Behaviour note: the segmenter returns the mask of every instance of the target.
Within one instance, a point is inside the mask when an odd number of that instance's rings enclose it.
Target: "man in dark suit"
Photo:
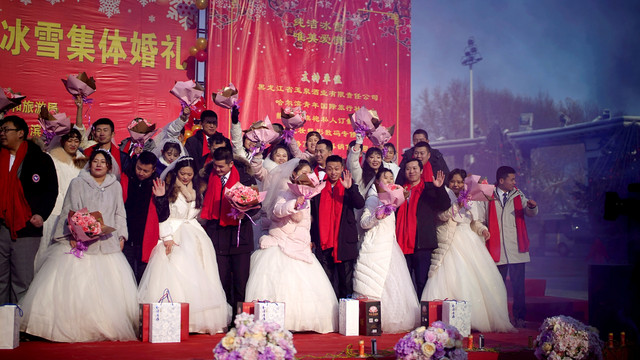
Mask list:
[[[131,159],[129,155],[121,150],[113,143],[115,132],[115,127],[113,121],[107,118],[101,118],[96,120],[92,126],[92,131],[97,144],[94,145],[84,150],[85,157],[89,158],[92,152],[96,149],[103,149],[110,152],[119,167],[119,170],[122,176],[124,171],[131,166]]]
[[[438,245],[436,234],[436,226],[438,213],[446,210],[451,206],[449,197],[443,186],[445,176],[442,171],[438,171],[436,176],[432,182],[422,181],[423,163],[417,159],[412,159],[406,162],[405,172],[406,181],[403,185],[408,193],[407,201],[398,208],[396,224],[396,235],[398,243],[405,254],[409,271],[412,276],[417,294],[421,294],[426,284],[431,261],[431,253]]]
[[[333,285],[336,295],[341,298],[351,295],[353,291],[353,273],[355,262],[358,256],[358,237],[354,209],[364,208],[365,202],[349,172],[344,170],[343,159],[335,154],[326,158],[326,174],[327,184],[319,196],[315,196],[311,201],[311,213],[312,219],[311,230],[311,237],[316,256],[323,267]]]
[[[0,121],[0,266],[0,304],[9,303],[17,303],[27,291],[34,276],[34,261],[43,233],[43,225],[53,210],[58,193],[58,182],[54,164],[50,156],[45,153],[34,143],[26,139],[29,132],[26,122],[18,116],[8,116]]]
[[[407,150],[402,154],[402,159],[399,165],[401,169],[400,170],[396,180],[397,184],[403,185],[406,179],[404,177],[404,168],[407,161],[411,159],[416,158],[415,151],[418,144],[423,142],[429,144],[428,133],[422,129],[417,129],[413,134],[412,140],[414,147]],[[428,148],[429,155],[427,159],[431,165],[434,175],[438,171],[442,171],[446,177],[449,173],[449,169],[444,158],[442,153],[437,149],[429,147]]]
[[[220,278],[229,303],[235,311],[235,304],[240,301],[245,301],[245,290],[249,275],[250,255],[254,248],[253,243],[253,231],[251,222],[245,220],[240,224],[241,219],[236,219],[229,215],[232,209],[230,204],[224,195],[224,190],[230,188],[238,182],[246,186],[255,185],[256,181],[249,172],[248,166],[244,163],[234,159],[232,152],[228,147],[221,147],[214,150],[212,162],[204,168],[204,173],[208,180],[208,184],[204,199],[201,217],[206,220],[205,228],[215,247]],[[248,212],[249,216],[254,214],[259,210],[255,209]]]
[[[191,157],[193,157],[199,171],[204,165],[204,160],[209,153],[210,141],[212,136],[217,133],[218,121],[217,114],[211,110],[206,110],[202,112],[200,119],[202,128],[186,140],[185,144],[185,148]]]

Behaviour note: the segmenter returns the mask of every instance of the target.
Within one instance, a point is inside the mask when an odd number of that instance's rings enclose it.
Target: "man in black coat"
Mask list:
[[[43,233],[42,226],[53,210],[58,193],[58,184],[56,170],[51,157],[45,153],[33,142],[26,140],[29,131],[26,122],[18,116],[9,116],[0,121],[0,287],[0,303],[17,303],[27,291],[34,275],[34,261]]]
[[[439,213],[450,208],[450,199],[443,185],[445,177],[443,171],[438,171],[433,182],[422,182],[423,163],[416,159],[412,159],[407,162],[405,172],[406,182],[404,186],[409,192],[408,199],[399,207],[397,212],[396,235],[398,243],[403,251],[409,271],[412,276],[417,294],[421,294],[426,284],[431,261],[431,252],[438,247],[436,228]],[[417,203],[415,203],[415,196],[418,196]]]
[[[206,110],[202,112],[200,119],[202,129],[198,131],[186,140],[185,144],[185,148],[190,156],[193,157],[197,167],[196,172],[203,168],[206,156],[209,154],[210,140],[213,135],[217,133],[218,121],[217,114],[211,110]]]
[[[312,222],[310,231],[315,254],[330,280],[339,299],[353,294],[353,273],[355,262],[358,256],[358,237],[354,209],[360,209],[364,207],[365,201],[358,189],[357,185],[353,183],[351,175],[348,171],[344,170],[343,159],[335,154],[326,158],[326,172],[327,184],[319,196],[315,196],[311,201],[311,209]],[[344,174],[344,178],[340,177]]]
[[[211,239],[215,248],[219,274],[228,302],[235,311],[237,302],[245,301],[245,290],[249,275],[250,259],[251,253],[254,249],[253,240],[253,230],[251,222],[245,218],[236,219],[229,215],[232,209],[230,203],[224,196],[225,189],[230,188],[238,182],[247,186],[255,185],[256,181],[251,174],[247,163],[234,158],[231,150],[225,146],[214,150],[212,161],[203,169],[203,173],[208,182],[207,188],[204,199],[201,217],[206,220],[205,230]],[[259,209],[255,209],[246,213],[250,216],[254,215]]]
[[[404,172],[404,168],[407,161],[414,158],[414,155],[415,145],[421,142],[429,143],[428,134],[424,129],[417,129],[413,134],[412,140],[414,147],[407,150],[402,154],[402,159],[400,165],[400,169],[395,183],[402,185],[405,181]],[[428,160],[431,164],[434,176],[438,171],[442,171],[446,177],[450,171],[442,154],[438,149],[429,148],[430,155]]]

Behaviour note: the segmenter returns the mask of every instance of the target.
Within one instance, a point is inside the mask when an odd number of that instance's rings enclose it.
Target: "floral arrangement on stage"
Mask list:
[[[86,243],[96,240],[101,236],[112,233],[115,229],[104,224],[101,213],[97,211],[95,212],[89,212],[86,207],[77,211],[70,211],[67,217],[68,227],[72,236],[77,242],[76,247],[71,250],[70,254],[72,254],[79,258],[83,258],[83,253],[88,249]]]
[[[586,325],[571,317],[561,315],[548,318],[544,321],[540,328],[541,333],[537,337],[535,341],[535,354],[538,359],[603,359],[603,342],[599,337],[598,330],[592,327]]]
[[[440,321],[435,321],[427,328],[422,326],[414,330],[399,340],[394,347],[397,359],[402,359],[406,360],[413,359],[427,360],[448,359],[454,360],[461,359],[468,359],[467,354],[462,347],[462,336],[454,326],[448,325]]]
[[[292,341],[293,336],[291,332],[280,328],[277,323],[258,321],[254,321],[254,316],[246,313],[239,313],[234,320],[235,328],[231,329],[213,349],[214,359],[226,360],[227,359],[262,359],[267,360],[294,359],[296,351]]]

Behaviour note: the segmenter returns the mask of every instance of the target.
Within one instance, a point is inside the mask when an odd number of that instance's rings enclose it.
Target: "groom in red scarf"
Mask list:
[[[312,198],[310,207],[312,219],[310,233],[316,256],[323,267],[339,299],[352,295],[353,291],[353,277],[354,263],[358,256],[358,237],[354,209],[364,208],[365,202],[349,172],[344,170],[343,159],[337,155],[331,155],[326,158],[325,168],[327,183],[320,195]]]
[[[493,200],[489,202],[487,218],[490,236],[486,244],[506,284],[506,277],[508,272],[510,277],[514,296],[513,313],[516,327],[525,328],[525,263],[530,262],[529,249],[529,241],[524,216],[535,216],[539,212],[535,201],[527,198],[516,186],[515,169],[508,166],[501,166],[496,173],[496,186],[493,196]]]
[[[238,182],[247,186],[255,185],[256,181],[248,172],[245,164],[240,161],[235,161],[231,149],[225,146],[216,149],[213,153],[213,160],[203,169],[208,182],[201,213],[201,217],[207,220],[205,228],[214,245],[220,278],[229,304],[231,304],[235,312],[237,302],[245,301],[245,290],[249,275],[250,259],[251,253],[254,249],[253,242],[253,230],[251,221],[245,217],[241,223],[230,215],[232,208],[229,202],[224,195],[224,190],[230,188]],[[257,208],[246,213],[251,216],[258,212]]]
[[[408,161],[405,166],[405,175],[406,181],[403,185],[408,193],[407,200],[397,209],[396,230],[397,241],[405,255],[409,271],[412,276],[417,294],[421,294],[426,284],[431,260],[431,253],[438,245],[436,234],[437,217],[439,213],[448,209],[451,205],[449,197],[443,186],[445,176],[442,171],[438,171],[435,179],[431,176],[432,181],[426,182],[423,178],[424,171],[423,163],[415,158]]]
[[[113,121],[107,118],[101,118],[96,120],[92,126],[92,130],[95,134],[94,137],[97,143],[94,145],[84,150],[84,155],[89,158],[94,149],[103,149],[107,151],[112,155],[120,169],[120,173],[123,174],[125,170],[130,167],[131,160],[128,154],[122,151],[113,143],[113,139],[115,132],[115,127]]]
[[[58,184],[56,172],[52,159],[35,144],[27,139],[29,131],[26,122],[18,116],[9,116],[0,121],[0,292],[0,304],[9,303],[17,303],[27,291],[34,275],[34,261],[43,233],[43,223],[49,216],[55,204],[58,193]]]

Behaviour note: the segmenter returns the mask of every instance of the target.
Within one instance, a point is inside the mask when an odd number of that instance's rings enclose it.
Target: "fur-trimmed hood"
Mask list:
[[[88,160],[81,151],[77,150],[75,158],[71,157],[62,147],[58,146],[50,150],[49,153],[52,158],[60,162],[68,164],[72,164],[76,167],[80,169],[84,167]]]

